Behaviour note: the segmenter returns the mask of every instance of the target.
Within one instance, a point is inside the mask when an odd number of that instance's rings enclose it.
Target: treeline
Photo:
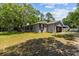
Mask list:
[[[21,31],[21,32],[25,31],[25,27],[27,26],[27,23],[31,24],[35,23],[39,21],[45,21],[50,22],[48,21],[54,20],[54,19],[51,13],[47,13],[46,15],[43,14],[39,11],[35,9],[30,5],[32,4],[22,4],[24,3],[20,4],[21,3],[17,4],[13,4],[7,3],[9,4],[0,4],[0,31]],[[45,19],[45,17],[46,17],[46,18]]]
[[[77,4],[77,7],[75,11],[71,12],[70,11],[67,17],[63,19],[63,23],[67,25],[71,28],[77,28],[79,25],[79,4]]]

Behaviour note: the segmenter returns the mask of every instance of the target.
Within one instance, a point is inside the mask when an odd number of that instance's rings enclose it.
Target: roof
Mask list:
[[[46,23],[49,24],[59,23],[59,21],[55,21],[51,22]]]
[[[30,25],[41,24],[48,24],[46,25],[52,24],[56,24],[60,23],[63,27],[63,23],[60,21],[53,21],[51,22],[42,21],[38,22]]]
[[[67,25],[63,25],[64,28],[69,28],[69,26]]]
[[[53,21],[49,22],[43,21],[41,21],[34,24],[42,23],[43,24],[50,24],[59,23],[63,23],[60,21]]]
[[[47,24],[57,24],[57,26],[61,26],[62,24],[63,27],[63,23],[60,21],[53,21],[55,22],[50,22]],[[61,25],[59,25],[60,23]]]

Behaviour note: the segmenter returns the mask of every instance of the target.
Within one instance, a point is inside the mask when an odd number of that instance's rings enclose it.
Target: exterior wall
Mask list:
[[[39,26],[39,24],[35,24],[33,27],[33,31],[36,32],[41,32],[41,30]],[[47,28],[44,24],[44,27],[43,32],[47,32]]]
[[[54,29],[55,27],[54,32],[56,32],[56,24],[54,24]]]
[[[56,29],[57,25],[60,25],[63,31],[63,25],[62,27],[61,23],[56,23],[58,24],[54,23],[52,24],[48,24],[47,31],[48,32],[53,32],[54,33],[58,31]]]
[[[54,24],[49,24],[47,27],[47,32],[56,32],[56,25]]]
[[[60,24],[62,23],[53,23],[51,24],[44,24],[44,28],[42,32],[52,32],[50,33],[56,32],[56,26],[59,25],[62,27],[62,28],[63,30],[63,26]],[[41,32],[41,30],[39,24],[38,22],[38,24],[34,24],[33,27],[33,32]]]
[[[33,32],[39,32],[39,26],[40,25],[37,24],[33,25]]]
[[[45,25],[44,30],[43,32],[47,32],[47,27]]]

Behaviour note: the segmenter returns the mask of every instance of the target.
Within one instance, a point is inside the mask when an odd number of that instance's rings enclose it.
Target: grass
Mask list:
[[[3,35],[1,36],[6,35],[10,35],[17,34],[21,34],[23,32],[19,32],[13,31],[11,32],[0,32],[0,35]]]
[[[76,50],[76,47],[72,45],[66,45],[61,42],[57,40],[53,37],[49,37],[47,38],[42,38],[36,39],[28,40],[20,44],[15,45],[7,48],[2,52],[0,52],[0,55],[5,56],[71,56],[75,54],[73,53],[77,52],[73,50]]]
[[[54,36],[59,38],[63,38],[67,40],[74,40],[74,35],[72,34],[67,34],[63,33],[65,34],[55,34]]]
[[[30,39],[43,38],[50,37],[51,35],[51,33],[23,33],[11,32],[12,33],[4,32],[0,32],[0,49],[4,49],[4,48],[18,44],[26,41]]]
[[[18,44],[26,41],[32,39],[45,38],[51,37],[52,35],[52,33],[35,33],[27,32],[29,33],[25,32],[27,33],[14,32],[0,32],[0,49],[4,49],[4,48]],[[63,42],[61,43],[66,43],[67,41],[65,40],[72,40],[73,39],[73,35],[69,34],[61,34],[61,35],[57,33],[53,33],[54,35],[52,36],[56,37],[56,40]],[[56,34],[56,35],[55,36],[55,34]],[[62,38],[63,38],[63,39],[62,40]]]
[[[74,49],[73,42],[75,41],[71,40],[75,37],[72,35],[78,35],[79,38],[79,35],[75,33],[68,33],[70,32],[62,33],[37,33],[27,32],[29,33],[25,32],[27,33],[13,32],[0,32],[0,55],[71,55],[75,52],[71,51]]]

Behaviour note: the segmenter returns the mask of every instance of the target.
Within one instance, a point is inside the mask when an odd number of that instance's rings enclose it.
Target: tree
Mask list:
[[[37,14],[39,18],[39,21],[44,21],[44,19],[45,15],[39,11],[37,9],[38,14]]]
[[[2,4],[0,7],[0,29],[3,31],[15,31],[13,30],[21,31],[25,31],[25,25],[26,27],[27,23],[32,24],[38,21],[37,10],[36,10],[29,4],[13,4],[7,3],[9,4]]]
[[[78,24],[77,25],[78,14],[74,12],[70,12],[67,17],[63,19],[63,23],[67,25],[72,28],[76,28]]]
[[[70,11],[67,17],[63,19],[63,23],[70,26],[72,28],[77,28],[78,25],[79,27],[79,5],[78,7],[79,3],[77,6],[77,9],[75,11],[71,12]]]
[[[51,13],[47,12],[49,13],[46,14],[47,22],[54,21],[55,20]]]

